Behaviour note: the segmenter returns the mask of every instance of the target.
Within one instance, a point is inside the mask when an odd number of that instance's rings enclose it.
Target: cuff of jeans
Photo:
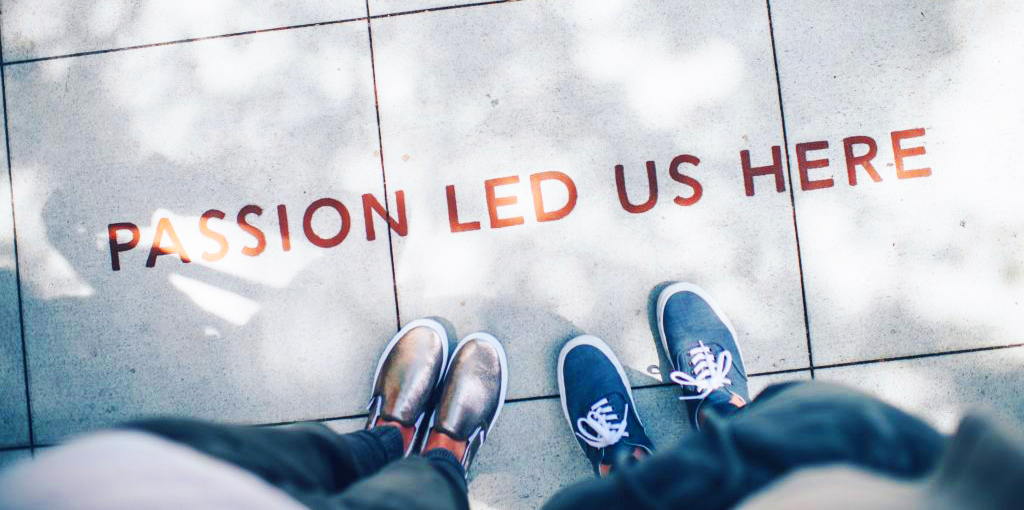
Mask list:
[[[449,450],[442,448],[434,448],[423,453],[422,456],[427,459],[437,459],[447,463],[454,467],[458,474],[464,479],[466,475],[465,470],[458,458]]]
[[[452,462],[461,466],[461,464],[455,455],[450,450],[443,448],[433,448],[423,453],[422,456],[426,458],[431,458],[446,459]]]
[[[376,437],[381,444],[389,460],[401,458],[404,454],[404,444],[401,432],[397,427],[391,426],[378,426],[368,431]]]
[[[446,480],[454,498],[460,510],[470,510],[469,503],[467,498],[468,488],[467,474],[462,464],[451,451],[441,448],[434,448],[422,453],[422,457]]]

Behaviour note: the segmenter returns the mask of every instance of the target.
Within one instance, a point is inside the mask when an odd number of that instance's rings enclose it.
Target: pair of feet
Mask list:
[[[377,366],[366,428],[391,425],[402,431],[406,455],[441,448],[451,451],[467,472],[473,459],[499,415],[505,399],[508,376],[507,358],[500,342],[488,333],[472,333],[458,344],[449,363],[447,330],[432,319],[420,319],[406,325],[390,340]],[[745,405],[748,400],[747,377],[733,326],[702,289],[687,283],[675,283],[661,291],[657,305],[657,319],[662,345],[674,369],[669,379],[682,386],[690,420],[699,430],[707,407],[724,413]],[[642,425],[625,371],[609,347],[595,336],[583,335],[568,342],[559,354],[558,381],[565,417],[598,476],[652,454],[655,448]]]
[[[662,347],[673,368],[670,379],[682,387],[690,421],[699,431],[708,408],[727,414],[748,403],[747,375],[734,329],[720,309],[703,290],[693,284],[677,283],[664,288],[657,301],[657,320]],[[641,420],[624,370],[612,350],[601,340],[589,334],[571,339],[561,350],[558,362],[558,381],[565,416],[578,442],[593,466],[596,476],[604,476],[614,469],[631,464],[653,453],[654,447]]]
[[[451,452],[467,472],[474,456],[487,437],[503,406],[507,389],[508,371],[506,354],[500,342],[489,334],[480,332],[469,335],[459,342],[449,360],[449,338],[443,325],[431,319],[419,319],[406,325],[389,342],[377,365],[366,427],[393,426],[402,432],[405,456],[435,449],[444,449]]]

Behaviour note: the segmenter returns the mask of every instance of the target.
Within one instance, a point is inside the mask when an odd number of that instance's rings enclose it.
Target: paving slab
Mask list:
[[[66,0],[1,0],[0,5],[4,13],[3,28],[3,55],[5,61],[39,58],[101,50],[105,50],[282,27],[361,18],[366,16],[365,2],[354,0],[331,1],[327,0],[220,0],[213,2],[201,0],[149,0],[142,2],[127,0],[116,0],[101,2],[77,2]]]
[[[1024,59],[1023,4],[1011,0],[969,4],[963,2],[919,0],[905,2],[780,0],[771,2],[794,185],[799,182],[798,143],[803,145],[809,190],[797,191],[796,202],[814,362],[826,364],[1019,343],[1024,336],[1024,221],[1017,192],[1024,184],[1018,161],[1019,120],[1024,113]],[[851,187],[844,139],[856,137],[850,144],[857,185]],[[879,181],[857,159],[870,153],[872,140],[877,154],[869,162]]]
[[[1018,429],[1024,425],[1024,402],[1021,398],[1019,389],[1024,382],[1024,348],[1018,347],[950,355],[934,356],[908,360],[866,364],[817,370],[816,377],[821,380],[839,382],[868,392],[928,421],[942,432],[952,433],[966,412],[981,412],[993,416]]]
[[[0,451],[0,472],[20,461],[32,458],[32,454],[30,449],[19,449],[15,450],[10,450]]]
[[[22,347],[17,270],[14,240],[14,228],[10,181],[7,175],[1,175],[0,180],[0,447],[26,446],[30,443],[25,387],[24,361]],[[0,167],[6,164],[7,148],[4,142],[0,154]]]
[[[141,415],[172,414],[246,423],[272,423],[350,415],[362,412],[377,357],[397,324],[387,238],[367,241],[360,197],[366,192],[383,199],[367,28],[364,22],[236,37],[6,67],[7,94],[33,416],[37,440],[45,445],[67,435]]]
[[[505,343],[514,375],[510,382],[510,398],[558,394],[553,370],[559,349],[567,339],[584,331],[601,337],[617,352],[635,386],[659,382],[665,365],[651,329],[657,286],[673,280],[692,280],[715,295],[737,327],[752,372],[808,367],[791,204],[787,194],[745,196],[740,153],[750,148],[756,164],[769,164],[772,146],[783,144],[766,9],[754,2],[591,2],[538,0],[427,12],[372,20],[385,169],[393,214],[402,205],[394,193],[402,190],[408,230],[393,237],[401,320],[437,315],[450,321],[460,335],[486,329]],[[652,161],[659,196],[652,202],[645,162]],[[619,196],[615,166],[622,165],[624,199]]]

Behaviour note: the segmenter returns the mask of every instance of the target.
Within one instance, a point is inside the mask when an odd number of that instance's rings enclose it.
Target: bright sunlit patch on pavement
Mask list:
[[[241,2],[221,0],[212,2],[195,1],[177,2],[140,2],[137,15],[138,25],[137,33],[179,33],[184,32],[198,36],[202,34],[217,34],[221,25],[219,21],[232,18],[241,22],[251,17],[251,8]]]
[[[197,73],[205,89],[215,93],[231,97],[249,93],[254,89],[261,86],[261,77],[280,67],[280,62],[296,52],[296,48],[292,48],[293,41],[285,38],[265,37],[245,40],[243,44],[211,44],[196,46]]]
[[[198,306],[204,310],[232,324],[239,326],[245,325],[260,309],[260,305],[256,302],[234,293],[211,285],[176,274],[172,274],[167,278],[172,285],[187,296]]]
[[[436,270],[425,276],[424,297],[436,297],[458,295],[470,293],[478,293],[477,287],[479,282],[484,280],[487,276],[490,257],[484,253],[488,250],[478,241],[445,244],[434,242],[434,249],[428,251],[420,263],[427,263]]]
[[[594,79],[615,83],[622,87],[630,103],[647,122],[660,127],[672,126],[693,109],[731,96],[741,81],[744,64],[741,54],[734,45],[722,40],[712,40],[695,50],[683,54],[672,48],[666,48],[654,41],[647,42],[636,38],[610,38],[597,34],[585,38],[578,60],[582,68]],[[701,69],[695,74],[692,69]]]
[[[129,6],[129,3],[117,2],[98,2],[90,5],[92,8],[85,21],[88,27],[90,35],[94,37],[106,37],[116,33],[127,13],[125,12]],[[56,10],[47,11],[48,15]]]
[[[471,508],[478,510],[496,510],[496,508],[482,503],[478,500],[471,498],[469,499]]]

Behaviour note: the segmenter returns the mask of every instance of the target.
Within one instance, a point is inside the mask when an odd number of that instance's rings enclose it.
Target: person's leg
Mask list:
[[[187,446],[252,473],[313,508],[335,508],[350,486],[373,475],[390,463],[412,453],[436,389],[440,385],[448,359],[448,337],[443,325],[429,319],[420,319],[407,324],[388,342],[375,370],[366,430],[340,435],[320,424],[308,423],[272,428],[218,425],[188,420],[150,420],[127,425],[131,429],[144,431]],[[441,461],[410,462],[397,472],[405,473],[403,485],[388,482],[388,475],[376,481],[378,486],[392,485],[397,495],[403,490],[426,491],[437,480],[446,480],[453,469]],[[464,479],[455,484],[465,499]],[[391,508],[388,500],[381,500],[378,508]],[[410,477],[422,480],[419,484],[409,486]],[[422,508],[450,508],[426,506]]]
[[[574,485],[553,497],[544,508],[551,510],[592,507],[634,509],[671,508],[694,505],[706,509],[727,508],[796,468],[845,463],[896,477],[911,478],[925,475],[934,467],[944,447],[945,439],[925,423],[891,406],[850,389],[824,383],[799,383],[769,388],[748,408],[727,419],[720,418],[714,411],[709,412],[701,432],[687,437],[673,449],[655,455],[639,465],[618,471],[608,478]]]
[[[377,472],[388,463],[412,452],[416,433],[430,408],[430,400],[443,375],[446,364],[449,339],[443,327],[433,320],[418,320],[400,329],[387,343],[377,365],[370,401],[366,430],[340,435],[320,424],[310,423],[271,428],[219,425],[187,420],[157,420],[134,423],[127,426],[182,443],[200,452],[245,469],[293,495],[314,494],[328,495],[341,492],[353,482]]]
[[[635,466],[613,474],[609,480],[584,483],[562,492],[550,501],[548,507],[558,509],[600,504],[603,508],[660,508],[695,504],[702,508],[724,508],[795,468],[828,463],[845,462],[899,476],[919,476],[933,466],[944,444],[940,435],[924,423],[888,405],[845,388],[823,384],[783,384],[766,389],[753,404],[748,405],[747,375],[735,331],[722,310],[703,290],[691,284],[681,283],[668,286],[659,294],[657,313],[661,341],[674,370],[670,378],[682,386],[691,423],[702,432],[684,439],[677,447]]]
[[[57,448],[44,462],[36,463],[19,473],[20,495],[24,501],[48,502],[31,508],[72,508],[78,500],[57,504],[67,498],[55,498],[71,479],[88,490],[94,501],[123,501],[130,508],[171,508],[214,507],[277,508],[298,507],[298,501],[313,509],[369,508],[434,510],[468,508],[464,469],[469,459],[444,450],[428,451],[425,456],[393,461],[411,453],[447,361],[447,335],[437,322],[420,320],[404,327],[388,344],[377,367],[366,430],[340,436],[319,423],[270,428],[235,426],[180,419],[156,419],[127,424],[116,430],[89,435]],[[481,350],[466,349],[467,355],[455,360],[469,367],[470,377],[454,369],[448,375],[449,386],[472,390],[476,382],[500,391],[503,402],[507,372],[502,351],[500,369],[492,370],[492,381],[480,380],[481,368],[472,352]],[[465,405],[482,403],[467,396],[473,391],[458,391],[445,404],[455,411],[440,414],[439,423],[476,424],[481,417],[490,426],[501,404],[488,408],[491,414],[467,413]],[[481,432],[472,448],[464,444],[459,454],[476,450],[485,438]],[[105,507],[112,505],[99,503],[90,506]],[[265,506],[251,503],[266,500]]]
[[[372,508],[379,510],[430,510],[467,509],[466,483],[461,465],[451,452],[438,451],[399,460],[372,474],[386,458],[399,459],[402,449],[397,430],[387,426],[388,443],[386,455],[380,455],[377,437],[381,429],[339,436],[320,427],[299,427],[289,430],[262,429],[173,420],[152,420],[132,427],[88,434],[46,452],[40,458],[0,477],[0,509],[147,508],[221,508],[347,510]],[[357,482],[348,484],[329,476],[354,469],[351,478],[363,477]],[[354,462],[339,469],[329,463],[351,456]]]
[[[313,508],[331,508],[389,510],[469,510],[466,476],[461,463],[450,450],[434,449],[421,456],[412,456],[390,464],[378,473],[353,484],[348,490],[329,498],[322,503],[306,501]]]
[[[337,434],[319,423],[306,423],[274,428],[225,425],[185,419],[155,419],[126,424],[123,428],[146,432],[187,446],[250,472],[300,500],[307,495],[327,495],[341,492],[353,483],[375,473],[389,463],[402,457],[403,449],[402,436],[397,428],[386,426],[345,434]]]

